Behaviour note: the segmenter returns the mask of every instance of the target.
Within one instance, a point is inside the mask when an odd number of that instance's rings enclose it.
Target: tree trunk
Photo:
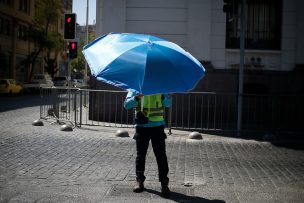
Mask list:
[[[30,80],[33,77],[35,65],[36,64],[36,60],[39,54],[40,54],[44,47],[45,43],[45,40],[43,43],[42,41],[39,47],[39,48],[35,54],[33,54],[33,57],[31,61],[32,66],[30,71],[29,78]],[[47,19],[47,21],[45,29],[45,38],[47,38],[47,36],[49,25],[49,19]]]

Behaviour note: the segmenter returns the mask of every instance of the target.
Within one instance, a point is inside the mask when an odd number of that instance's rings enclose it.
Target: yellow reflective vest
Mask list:
[[[162,121],[164,120],[163,116],[164,110],[162,103],[162,95],[160,94],[155,94],[157,95],[152,95],[144,96],[143,112],[146,117],[148,117],[149,121]],[[136,108],[136,112],[140,111],[141,109],[141,99],[138,103],[138,105]]]

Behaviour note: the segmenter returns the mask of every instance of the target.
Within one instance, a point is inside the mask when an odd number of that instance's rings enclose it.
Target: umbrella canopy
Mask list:
[[[134,91],[146,95],[161,93],[169,93],[186,92],[194,88],[197,83],[205,74],[205,70],[198,60],[189,53],[176,44],[154,36],[142,34],[120,33],[110,33],[99,38],[84,47],[83,53],[88,63],[92,73],[97,79],[124,89]]]

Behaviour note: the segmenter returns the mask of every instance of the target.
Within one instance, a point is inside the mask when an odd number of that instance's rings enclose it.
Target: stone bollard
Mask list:
[[[129,133],[127,131],[123,130],[117,130],[115,136],[120,137],[129,137]]]
[[[44,126],[44,123],[40,120],[34,120],[32,124],[34,126]]]
[[[188,137],[188,139],[199,140],[203,139],[202,136],[202,134],[198,132],[194,131],[195,132],[191,132]]]
[[[72,126],[68,124],[65,124],[61,126],[60,129],[62,131],[73,131],[73,130]]]

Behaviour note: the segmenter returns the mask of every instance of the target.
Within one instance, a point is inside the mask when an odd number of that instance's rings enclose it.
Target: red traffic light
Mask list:
[[[72,50],[76,49],[76,44],[77,43],[73,42],[71,44],[71,49],[74,49]]]
[[[70,42],[69,45],[69,58],[72,59],[77,58],[77,42]]]
[[[64,39],[75,39],[76,23],[76,15],[75,13],[71,13],[69,14],[65,14],[64,19]]]

